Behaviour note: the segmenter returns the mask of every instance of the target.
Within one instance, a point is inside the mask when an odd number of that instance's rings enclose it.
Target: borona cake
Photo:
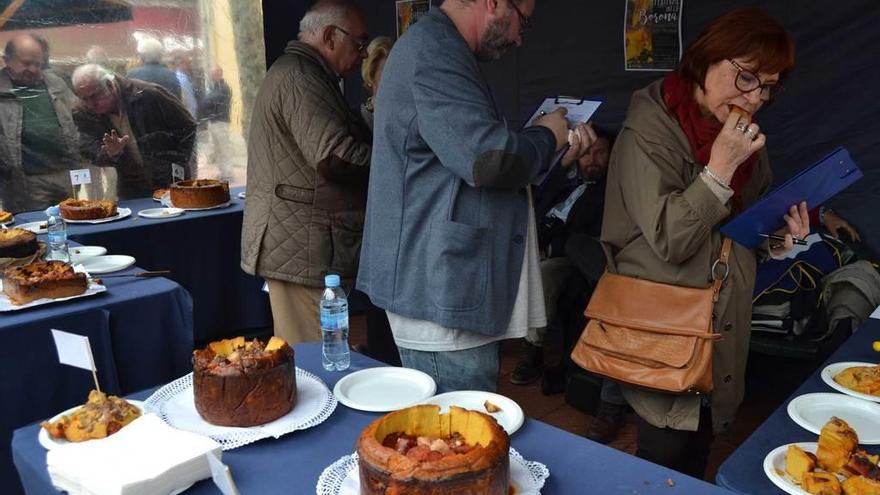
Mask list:
[[[71,220],[94,220],[111,217],[117,215],[117,202],[108,200],[88,200],[66,199],[59,204],[61,215],[64,219]]]
[[[205,349],[193,351],[193,387],[195,408],[206,421],[215,425],[245,427],[268,423],[290,412],[295,405],[297,396],[296,375],[293,350],[283,339],[273,336],[265,346],[258,340],[247,341],[242,337],[212,342]]]
[[[229,186],[227,181],[216,180],[212,179],[197,179],[174,182],[171,186],[169,194],[172,205],[178,208],[207,208],[220,205],[229,202],[230,198],[229,193]]]
[[[0,258],[23,258],[33,255],[38,249],[37,236],[32,232],[24,229],[16,228],[0,230]]]
[[[357,446],[361,495],[409,494],[414,495],[509,495],[509,437],[495,419],[483,413],[451,406],[448,413],[440,414],[437,405],[420,405],[392,412],[374,421],[362,433],[357,442]]]

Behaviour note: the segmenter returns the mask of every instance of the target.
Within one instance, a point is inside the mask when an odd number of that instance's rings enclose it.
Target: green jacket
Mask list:
[[[241,243],[241,266],[247,273],[308,286],[321,287],[325,273],[337,273],[350,282],[357,271],[363,226],[371,149],[369,133],[359,117],[349,109],[338,85],[337,77],[315,49],[300,41],[290,41],[283,54],[267,72],[256,99],[248,143],[247,194]]]
[[[718,256],[722,240],[719,229],[731,215],[731,205],[722,203],[699,176],[702,166],[697,163],[686,136],[675,118],[667,112],[661,96],[661,80],[634,93],[625,122],[613,149],[609,169],[601,240],[609,258],[609,271],[660,282],[692,287],[709,287],[711,280],[711,265]],[[729,426],[743,397],[746,364],[751,326],[751,296],[755,279],[756,252],[734,242],[729,262],[730,273],[715,309],[714,329],[724,337],[714,344],[713,363],[714,390],[710,397],[665,394],[624,386],[624,394],[630,404],[641,417],[654,426],[693,431],[697,430],[701,400],[711,400],[713,420],[716,432]],[[751,178],[744,188],[743,199],[745,206],[751,205],[766,191],[772,181],[766,151],[762,150]]]

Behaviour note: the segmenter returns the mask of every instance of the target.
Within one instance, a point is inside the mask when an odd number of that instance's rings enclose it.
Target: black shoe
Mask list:
[[[542,394],[547,396],[565,392],[567,383],[565,364],[561,363],[555,366],[548,366],[544,371],[541,388]]]
[[[627,405],[618,405],[603,401],[601,401],[599,407],[585,436],[589,439],[599,443],[606,444],[614,440],[619,432],[625,421]]]
[[[511,383],[517,385],[526,385],[534,382],[541,377],[542,373],[543,359],[543,352],[542,348],[534,345],[523,339],[523,348],[521,356],[510,378]]]

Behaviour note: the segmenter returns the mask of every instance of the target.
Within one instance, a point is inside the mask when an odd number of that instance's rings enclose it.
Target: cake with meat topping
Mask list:
[[[6,269],[3,274],[3,291],[14,305],[22,305],[38,299],[70,297],[84,293],[88,287],[88,282],[85,274],[75,272],[72,267],[64,262],[54,260],[48,261],[35,262],[23,266]]]
[[[196,179],[179,181],[172,184],[169,192],[170,200],[173,206],[179,208],[207,208],[224,204],[230,201],[229,189],[229,185],[227,181],[208,179]]]
[[[296,375],[293,349],[282,339],[273,336],[265,346],[258,340],[247,341],[242,337],[213,342],[204,349],[193,351],[193,387],[195,407],[201,416],[208,422],[216,425],[242,427],[261,425],[275,420],[291,411],[295,405],[297,396]]]
[[[374,421],[362,433],[357,442],[360,487],[362,495],[408,494],[417,495],[442,495],[461,494],[484,495],[509,495],[509,437],[502,427],[490,416],[480,412],[451,406],[448,413],[440,414],[437,405],[420,405],[392,412]]]

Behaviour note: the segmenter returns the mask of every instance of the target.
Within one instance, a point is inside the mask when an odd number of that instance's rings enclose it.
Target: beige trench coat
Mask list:
[[[708,287],[711,282],[711,265],[718,256],[723,238],[719,230],[732,213],[732,200],[724,205],[699,176],[702,166],[697,163],[686,136],[673,116],[667,113],[661,94],[662,79],[634,93],[627,116],[612,153],[609,169],[601,240],[609,258],[609,270],[625,275],[689,287]],[[743,397],[751,318],[751,301],[756,269],[756,252],[734,242],[730,258],[730,273],[715,309],[714,329],[724,337],[715,343],[713,358],[714,390],[710,396],[666,394],[625,386],[623,392],[629,403],[641,417],[653,426],[693,431],[698,428],[701,400],[711,401],[714,428],[716,432],[728,427]],[[766,151],[762,150],[751,178],[742,193],[745,207],[756,201],[771,184],[771,176]]]

